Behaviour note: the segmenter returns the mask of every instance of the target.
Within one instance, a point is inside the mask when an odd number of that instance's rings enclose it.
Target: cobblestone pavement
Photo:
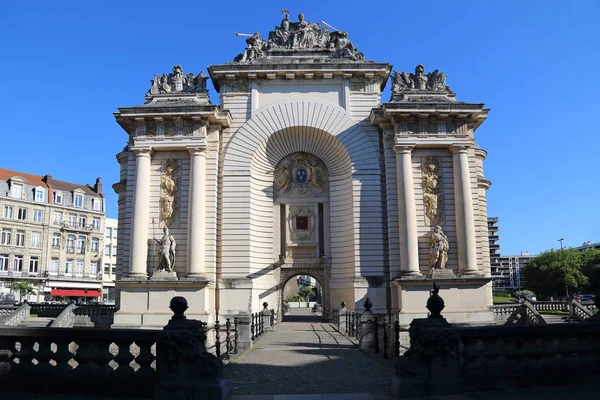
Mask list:
[[[377,397],[387,396],[393,370],[382,365],[358,349],[346,338],[337,332],[328,323],[314,322],[283,322],[276,325],[273,331],[266,334],[260,339],[256,347],[228,365],[225,370],[225,378],[229,380],[234,395],[363,393],[370,393]]]

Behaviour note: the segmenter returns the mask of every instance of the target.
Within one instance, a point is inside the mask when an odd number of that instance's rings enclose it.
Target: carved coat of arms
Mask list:
[[[278,184],[280,193],[285,193],[291,190],[296,194],[301,195],[307,193],[310,189],[314,189],[322,194],[325,177],[325,169],[317,158],[308,154],[298,153],[281,161],[278,168],[275,171],[275,177]]]

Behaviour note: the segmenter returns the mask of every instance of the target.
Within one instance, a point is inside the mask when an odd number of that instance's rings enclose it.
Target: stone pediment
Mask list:
[[[323,21],[316,23],[306,21],[303,14],[298,15],[298,21],[294,22],[289,19],[289,12],[284,9],[284,17],[279,26],[276,26],[274,30],[269,32],[267,40],[264,40],[259,32],[252,34],[244,34],[236,33],[237,36],[246,36],[247,46],[243,53],[237,56],[233,61],[244,63],[261,63],[271,58],[288,57],[299,58],[342,59],[353,61],[364,61],[364,55],[356,49],[348,38],[348,33],[337,30]]]

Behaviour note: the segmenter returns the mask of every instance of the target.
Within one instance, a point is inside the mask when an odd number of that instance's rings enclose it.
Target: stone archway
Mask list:
[[[321,286],[323,299],[323,308],[322,319],[326,322],[328,321],[331,308],[330,291],[331,271],[330,267],[322,264],[313,264],[299,265],[295,264],[292,266],[281,267],[278,289],[280,294],[280,310],[284,310],[284,300],[283,291],[287,282],[296,275],[307,275],[316,279]],[[283,311],[281,314],[281,318],[283,321]]]

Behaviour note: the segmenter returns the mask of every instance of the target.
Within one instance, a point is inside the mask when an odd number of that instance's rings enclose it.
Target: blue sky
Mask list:
[[[0,74],[3,78],[0,99],[0,125],[3,147],[1,167],[39,174],[51,173],[57,179],[90,184],[100,175],[105,185],[109,217],[117,217],[116,196],[110,186],[118,180],[118,165],[114,156],[126,143],[126,135],[116,123],[112,114],[120,106],[141,104],[154,73],[169,72],[174,64],[182,64],[184,71],[197,73],[208,65],[230,61],[244,49],[244,39],[233,36],[235,32],[266,34],[281,21],[281,8],[290,9],[294,21],[301,11],[311,23],[323,20],[339,29],[349,31],[349,38],[369,59],[393,64],[395,69],[412,71],[419,62],[429,71],[439,68],[448,74],[447,82],[461,101],[484,102],[492,111],[475,135],[479,145],[489,152],[484,171],[493,184],[488,193],[488,215],[500,217],[501,252],[509,255],[525,250],[535,253],[558,246],[557,239],[564,237],[567,246],[577,246],[587,240],[599,242],[597,202],[600,192],[597,155],[600,144],[598,124],[600,48],[598,23],[599,1],[435,1],[427,2],[401,1],[381,2],[349,1],[290,2],[116,1],[26,1],[5,3],[0,11]],[[211,89],[212,102],[218,102],[218,95]],[[389,98],[389,84],[383,99]]]

